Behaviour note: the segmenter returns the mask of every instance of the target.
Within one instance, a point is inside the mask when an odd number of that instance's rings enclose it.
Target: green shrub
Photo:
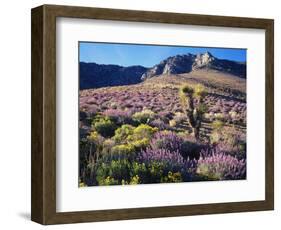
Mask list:
[[[113,155],[123,158],[125,157],[130,158],[134,157],[134,155],[142,149],[146,148],[149,144],[149,141],[151,137],[157,130],[157,128],[152,128],[151,126],[142,124],[135,128],[130,125],[123,125],[115,131],[115,136],[114,134],[113,140],[115,140],[119,144],[113,147],[112,147],[111,151]]]
[[[242,137],[238,131],[233,127],[232,127],[225,126],[220,129],[216,129],[211,133],[210,140],[212,144],[215,143],[223,142],[224,143],[232,146],[236,144]]]
[[[223,123],[221,120],[216,120],[212,123],[212,127],[216,130],[217,130],[221,129],[224,125],[224,121]]]
[[[140,179],[138,175],[131,177],[129,181],[127,181],[123,179],[121,182],[122,185],[133,185],[140,184]]]
[[[108,176],[109,177],[104,178],[106,179],[102,179],[99,181],[99,185],[118,185],[119,184],[118,180],[115,180],[115,179]]]
[[[125,159],[121,159],[123,160],[113,160],[109,162],[103,163],[102,163],[97,167],[96,174],[96,179],[99,185],[103,185],[106,181],[113,182],[115,183],[113,184],[122,184],[122,180],[124,180],[128,181],[130,178],[130,166],[131,168],[129,161]],[[106,178],[110,177],[109,178],[109,179]]]
[[[104,137],[112,137],[116,128],[116,126],[112,121],[107,118],[103,118],[93,123],[93,126],[96,131]]]
[[[162,183],[171,183],[182,182],[183,180],[180,172],[176,172],[174,173],[170,171],[169,171],[167,176],[162,177],[161,180]]]
[[[127,138],[129,138],[127,137],[133,134],[134,127],[130,125],[124,124],[126,125],[123,125],[119,128],[116,130],[115,129],[115,134],[113,138],[116,142],[121,143],[125,143]]]
[[[113,159],[116,159],[116,157],[119,159],[128,158],[132,158],[135,154],[135,147],[131,144],[120,144],[122,145],[117,145],[112,148],[111,150],[112,156],[113,154]]]
[[[94,131],[93,130],[87,138],[90,142],[94,142],[95,144],[100,145],[103,143],[104,139],[98,132]]]
[[[153,118],[154,120],[155,114],[153,111],[146,109],[140,112],[137,112],[132,116],[133,120],[139,123],[145,124],[152,120]]]
[[[139,178],[139,182],[142,183],[147,183],[148,181],[148,172],[145,164],[144,163],[132,162],[131,167],[130,174],[131,178],[137,175]]]
[[[152,161],[147,167],[148,167],[148,171],[149,175],[148,177],[149,179],[149,183],[160,183],[164,173],[165,166],[163,162]]]
[[[150,139],[154,133],[158,131],[158,128],[154,128],[146,124],[141,124],[133,130],[133,134],[130,136],[128,136],[128,140],[141,140],[145,138]]]
[[[140,184],[140,178],[137,174],[136,176],[133,176],[130,180],[130,185],[133,185]]]
[[[106,139],[103,143],[102,149],[102,153],[103,155],[107,155],[111,153],[111,150],[115,145],[116,144],[114,140],[110,139]]]
[[[105,163],[101,163],[97,166],[99,167],[96,167],[95,176],[96,174],[96,180],[98,184],[104,183],[103,182],[109,175],[109,165]]]
[[[142,124],[137,127],[136,128],[130,125],[123,125],[115,131],[115,134],[113,138],[116,142],[124,144],[130,144],[138,148],[146,147],[148,144],[150,139],[154,133],[158,131],[158,128],[154,128],[146,124]]]
[[[134,146],[134,147],[136,151],[137,152],[141,150],[142,149],[146,148],[149,144],[149,142],[150,142],[148,138],[142,138],[144,139],[140,139],[130,142],[129,143]]]
[[[101,121],[101,120],[105,119],[105,116],[99,114],[95,114],[97,115],[92,116],[91,124],[93,125],[97,122]]]
[[[126,179],[125,180],[129,178],[130,165],[129,161],[125,159],[126,160],[123,160],[111,161],[110,165],[110,169],[109,174],[110,176],[116,179],[117,179],[120,183],[122,179]]]

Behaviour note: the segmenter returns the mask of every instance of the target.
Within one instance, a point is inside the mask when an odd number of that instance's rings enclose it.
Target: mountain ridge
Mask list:
[[[95,88],[99,87],[112,86],[136,84],[141,82],[141,77],[143,73],[148,69],[142,66],[133,66],[125,67],[117,65],[113,65],[109,64],[109,65],[93,63],[79,62],[80,85],[80,89],[84,89]]]
[[[177,55],[169,57],[165,59],[158,64],[155,65],[151,68],[147,70],[147,72],[142,75],[141,79],[144,80],[158,75],[169,74],[175,74],[188,73],[198,69],[211,69],[227,73],[229,73],[242,78],[246,78],[246,64],[239,62],[223,59],[219,59],[213,56],[210,52],[205,52],[207,53],[191,54]]]

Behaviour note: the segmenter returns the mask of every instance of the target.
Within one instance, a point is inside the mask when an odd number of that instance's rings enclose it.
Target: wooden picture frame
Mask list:
[[[216,16],[171,13],[136,11],[96,8],[49,5],[45,5],[32,9],[32,123],[32,191],[31,220],[43,224],[57,224],[83,222],[150,218],[207,214],[253,211],[268,210],[274,210],[274,73],[274,21],[270,19],[263,19]],[[94,211],[62,212],[56,212],[56,21],[56,17],[66,17],[92,19],[115,20],[138,22],[159,23],[224,27],[264,29],[266,37],[265,51],[266,81],[266,115],[266,128],[265,141],[266,145],[265,162],[265,201],[257,201],[208,204],[204,204],[124,209],[118,209]]]

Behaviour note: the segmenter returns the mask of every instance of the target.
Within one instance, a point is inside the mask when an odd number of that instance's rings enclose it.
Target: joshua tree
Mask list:
[[[184,113],[185,113],[188,119],[188,122],[192,129],[193,134],[196,139],[199,139],[199,135],[203,116],[206,110],[206,106],[203,104],[203,100],[206,95],[206,91],[203,85],[198,84],[194,87],[192,87],[188,85],[183,85],[180,89],[179,93],[181,105],[182,105]]]

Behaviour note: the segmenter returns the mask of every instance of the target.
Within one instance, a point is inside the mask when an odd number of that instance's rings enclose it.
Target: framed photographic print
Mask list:
[[[273,210],[274,206],[274,62],[274,22],[270,19],[247,18],[122,10],[66,6],[44,5],[32,10],[32,216],[32,220],[42,224],[52,224],[162,217],[267,210]]]

